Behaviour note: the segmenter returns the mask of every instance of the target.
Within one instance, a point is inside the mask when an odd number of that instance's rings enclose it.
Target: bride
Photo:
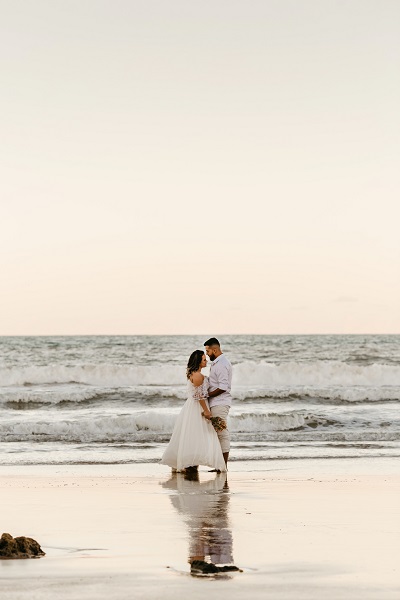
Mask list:
[[[208,378],[201,374],[201,370],[207,363],[204,352],[196,349],[190,356],[187,366],[188,392],[188,397],[178,417],[169,443],[161,459],[161,463],[168,465],[175,470],[181,471],[191,467],[196,469],[198,465],[204,465],[220,471],[226,471],[226,467],[218,437],[210,420],[211,414],[207,400],[208,392]]]

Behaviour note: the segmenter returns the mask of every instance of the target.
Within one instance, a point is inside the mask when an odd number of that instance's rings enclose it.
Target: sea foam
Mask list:
[[[165,440],[170,438],[176,419],[177,411],[155,410],[132,414],[98,416],[94,418],[63,419],[49,420],[44,413],[41,419],[13,419],[9,421],[5,420],[0,424],[0,437],[2,441],[25,441],[29,440],[42,441],[86,442],[131,441],[138,439],[156,440],[161,439]],[[229,426],[233,436],[237,434],[247,434],[246,439],[256,439],[257,434],[274,433],[282,434],[297,431],[311,431],[314,438],[316,430],[320,430],[323,437],[332,433],[342,425],[338,422],[312,412],[300,411],[292,411],[279,414],[274,413],[246,412],[233,414],[229,419]],[[382,430],[382,434],[387,433]]]
[[[249,388],[261,386],[275,387],[299,385],[324,387],[333,385],[344,386],[386,386],[400,385],[400,367],[378,364],[365,366],[351,365],[337,361],[315,361],[310,363],[296,362],[286,362],[281,364],[244,362],[234,365],[233,376],[233,385]],[[58,365],[4,368],[0,369],[0,386],[55,383],[68,383],[72,382],[109,387],[163,385],[183,385],[186,380],[183,369],[178,366],[163,365],[155,366],[119,366],[106,364],[86,364],[70,367]]]

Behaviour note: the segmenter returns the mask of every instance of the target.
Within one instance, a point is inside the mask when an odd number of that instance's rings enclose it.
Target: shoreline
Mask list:
[[[399,461],[397,456],[386,455],[382,456],[360,456],[322,457],[318,456],[300,457],[291,457],[264,459],[257,458],[241,459],[229,458],[228,473],[271,472],[283,471],[299,473],[305,476],[316,470],[319,475],[325,474],[329,476],[330,472],[345,474],[371,474],[384,472],[393,475],[399,475]],[[51,464],[47,463],[0,464],[0,478],[19,474],[29,476],[42,476],[46,473],[55,475],[76,473],[81,476],[92,475],[96,472],[97,476],[112,475],[149,478],[166,476],[172,470],[167,466],[160,463],[162,451],[160,449],[160,459],[138,462],[93,462],[87,461],[79,463],[71,462]],[[208,472],[208,467],[200,466],[199,471],[204,473]]]
[[[0,467],[0,491],[2,499],[2,532],[32,537],[40,543],[47,556],[36,560],[0,561],[0,587],[9,600],[41,599],[78,600],[136,597],[143,598],[170,598],[186,594],[197,600],[216,586],[215,593],[224,598],[266,598],[281,600],[314,599],[397,600],[400,593],[400,579],[397,556],[400,522],[399,502],[400,480],[396,459],[369,459],[350,461],[286,461],[283,469],[282,461],[232,462],[227,477],[210,473],[201,467],[198,481],[186,480],[182,474],[171,476],[170,471],[160,464],[45,466]],[[216,564],[234,564],[244,572],[202,577],[191,577],[188,559],[201,556]]]

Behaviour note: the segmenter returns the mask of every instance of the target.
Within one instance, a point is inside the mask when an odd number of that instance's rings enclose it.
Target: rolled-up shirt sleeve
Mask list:
[[[212,363],[209,378],[209,391],[212,392],[219,388],[220,391],[218,395],[209,397],[209,401],[210,407],[218,405],[226,405],[231,406],[232,402],[232,398],[230,394],[232,378],[232,367],[228,360],[223,356],[222,356]]]
[[[217,380],[218,384],[218,388],[224,391],[228,391],[230,389],[229,378],[229,371],[227,366],[223,365],[218,365],[218,369],[216,375]]]

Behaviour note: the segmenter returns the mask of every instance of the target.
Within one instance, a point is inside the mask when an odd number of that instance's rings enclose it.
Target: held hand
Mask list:
[[[210,419],[212,415],[210,411],[203,411],[202,414],[205,418],[209,420]]]

